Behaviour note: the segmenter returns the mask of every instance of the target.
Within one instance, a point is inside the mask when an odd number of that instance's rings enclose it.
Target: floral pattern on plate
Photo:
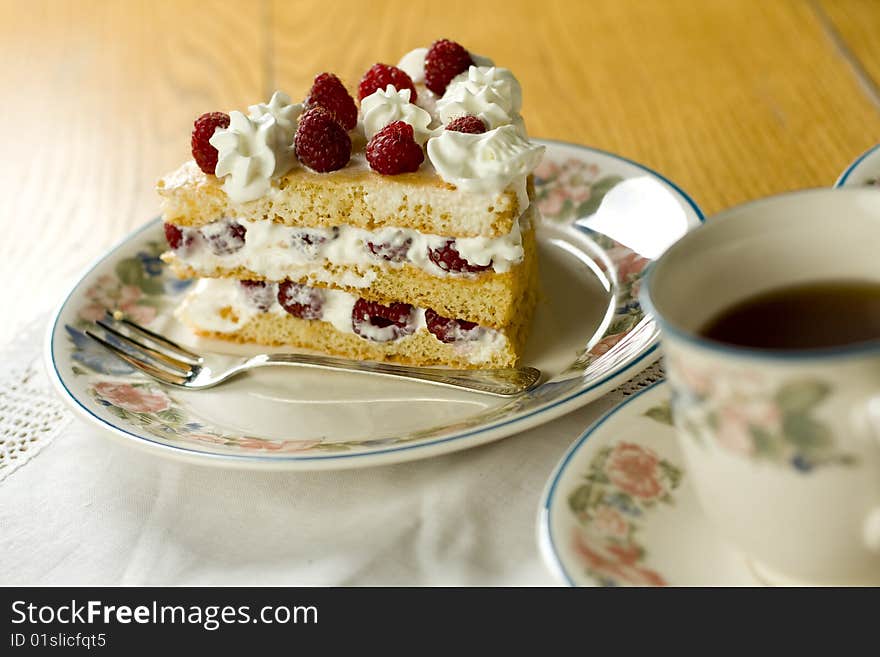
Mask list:
[[[587,217],[595,213],[605,195],[616,185],[624,179],[620,176],[604,174],[596,164],[581,159],[569,158],[561,161],[545,159],[534,172],[536,189],[536,202],[543,218],[551,221],[568,222]],[[578,360],[578,366],[587,367],[595,359],[607,353],[628,336],[644,317],[638,298],[644,270],[650,261],[603,234],[581,227],[606,253],[614,271],[612,275],[618,284],[616,313],[604,336],[584,352]],[[601,260],[597,262],[601,270],[606,270],[606,263]]]
[[[647,553],[640,541],[639,530],[645,516],[660,504],[672,505],[674,501],[672,493],[681,483],[682,470],[667,460],[660,458],[653,450],[632,442],[622,441],[598,451],[591,461],[581,484],[568,495],[568,507],[577,518],[578,526],[573,532],[572,545],[574,552],[580,556],[587,574],[606,586],[632,585],[637,586],[663,586],[668,582],[661,574],[646,566]]]
[[[676,430],[670,425],[670,384],[661,380],[629,396],[591,426],[573,443],[548,481],[539,510],[539,541],[541,552],[553,572],[570,586],[759,586],[741,552],[726,541],[708,521],[697,498]]]

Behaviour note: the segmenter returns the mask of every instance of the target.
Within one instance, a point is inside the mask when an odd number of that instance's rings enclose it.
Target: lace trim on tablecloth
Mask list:
[[[52,390],[42,362],[42,339],[47,317],[40,317],[19,333],[18,337],[0,353],[0,361],[6,366],[0,377],[0,482],[35,456],[67,427],[74,417]],[[608,394],[615,405],[619,402],[663,378],[661,362],[657,362]]]
[[[18,334],[17,338],[0,352],[0,362],[5,366],[0,374],[0,482],[33,458],[60,433],[72,421],[72,416],[51,388],[43,366],[41,348],[47,317],[40,317]]]
[[[663,379],[664,373],[661,361],[658,360],[650,366],[625,383],[609,393],[609,397],[614,401],[615,405],[625,398],[642,391],[649,386]]]

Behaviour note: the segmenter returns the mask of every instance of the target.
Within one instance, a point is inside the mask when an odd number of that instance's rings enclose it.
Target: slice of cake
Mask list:
[[[520,86],[511,73],[447,40],[407,54],[397,67],[376,63],[359,84],[360,109],[336,75],[320,74],[302,105],[277,91],[268,103],[250,106],[248,115],[238,112],[205,114],[196,121],[192,141],[194,159],[158,182],[169,250],[163,257],[179,276],[201,278],[177,313],[198,335],[240,342],[306,348],[352,358],[455,367],[500,367],[514,365],[520,357],[536,299],[537,260],[530,176],[544,149],[528,141],[520,114]]]

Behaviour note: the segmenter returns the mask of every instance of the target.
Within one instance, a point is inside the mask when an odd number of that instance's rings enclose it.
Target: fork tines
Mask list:
[[[181,385],[188,380],[202,360],[198,355],[170,340],[149,330],[130,320],[118,317],[109,312],[104,320],[99,319],[95,322],[108,334],[106,339],[89,330],[84,331],[88,336],[129,364],[137,369],[166,383]],[[134,334],[153,345],[146,344],[130,335]],[[115,324],[125,328],[125,332],[113,325]]]

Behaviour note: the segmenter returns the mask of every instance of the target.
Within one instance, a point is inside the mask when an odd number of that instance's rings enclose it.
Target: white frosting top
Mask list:
[[[522,103],[522,92],[518,81],[508,69],[503,68],[471,66],[466,73],[462,73],[451,81],[442,97],[436,102],[436,109],[441,121],[445,124],[457,117],[469,114],[477,116],[484,121],[490,130],[502,125],[513,124],[525,134],[523,122],[519,114]]]
[[[439,175],[447,182],[465,191],[478,192],[502,191],[510,185],[515,184],[521,208],[529,205],[526,189],[526,178],[539,164],[545,147],[530,143],[514,125],[505,125],[481,134],[474,134],[445,130],[427,142],[428,157]]]
[[[474,65],[454,79],[436,103],[436,116],[410,101],[410,89],[397,90],[393,85],[378,90],[361,101],[361,126],[367,141],[391,122],[403,121],[412,126],[416,142],[427,146],[428,158],[440,177],[466,192],[479,193],[500,193],[513,183],[522,207],[527,207],[526,178],[537,165],[545,148],[528,143],[520,112],[522,101],[521,85],[508,69],[493,66],[490,59],[471,53]],[[286,94],[276,90],[269,102],[250,106],[248,116],[236,111],[230,112],[229,128],[216,130],[209,142],[219,151],[215,175],[223,180],[223,189],[233,203],[244,203],[261,197],[270,191],[272,180],[286,174],[296,163],[294,140],[297,120],[303,109],[302,104],[293,104]],[[446,131],[441,126],[462,115],[477,115],[487,126],[488,132],[478,135]],[[424,82],[424,60],[428,49],[420,48],[405,54],[398,65],[417,83]]]
[[[384,127],[396,121],[404,121],[413,127],[415,140],[422,145],[432,133],[428,127],[432,120],[431,115],[420,107],[410,102],[411,94],[411,89],[396,90],[394,86],[389,84],[384,91],[379,89],[361,101],[362,121],[366,139],[370,139]]]
[[[237,111],[230,112],[230,124],[228,128],[216,130],[208,142],[218,150],[218,161],[214,174],[219,178],[224,178],[223,189],[233,202],[242,203],[259,198],[269,191],[271,179],[283,175],[292,168],[296,161],[293,143],[297,119],[302,110],[302,104],[291,104],[291,99],[282,92],[276,90],[268,104],[252,105],[248,117]]]
[[[275,91],[272,96],[268,104],[264,103],[260,103],[249,106],[249,118],[257,121],[267,115],[271,115],[278,123],[282,128],[294,134],[296,130],[298,118],[303,111],[303,106],[301,103],[293,104],[290,97],[285,93],[281,91]]]

